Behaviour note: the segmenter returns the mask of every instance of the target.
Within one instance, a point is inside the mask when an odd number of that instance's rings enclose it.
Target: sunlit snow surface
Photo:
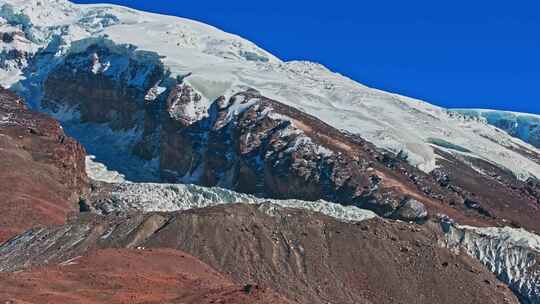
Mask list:
[[[480,118],[486,120],[486,122],[499,128],[505,131],[511,135],[527,142],[537,147],[540,147],[540,116],[532,114],[513,112],[492,110],[472,109],[456,109],[452,111],[468,116]]]
[[[105,164],[96,161],[96,157],[94,155],[90,155],[86,157],[86,170],[88,177],[94,180],[112,183],[119,183],[126,182],[125,176],[117,171],[109,170]]]
[[[63,0],[2,0],[1,23],[24,23],[24,30],[32,40],[28,47],[23,44],[17,46],[31,53],[61,36],[57,56],[80,50],[70,48],[72,42],[91,37],[105,37],[119,44],[132,44],[143,50],[154,51],[160,54],[164,63],[174,75],[192,74],[184,80],[201,93],[206,100],[211,101],[222,95],[226,97],[250,87],[257,89],[264,95],[305,111],[338,128],[357,133],[382,148],[408,152],[410,162],[425,171],[434,169],[436,158],[431,144],[427,143],[429,138],[440,138],[472,151],[472,155],[489,160],[511,170],[524,179],[531,175],[540,176],[540,165],[508,148],[518,143],[530,149],[535,149],[482,122],[448,114],[447,110],[413,99],[369,88],[328,70],[320,65],[308,62],[283,62],[250,42],[207,25],[186,19],[147,13],[112,5],[75,5]],[[12,87],[20,92],[40,89],[25,87],[21,80],[32,75],[21,76],[16,68],[0,72],[0,84]],[[39,92],[27,93],[26,96],[39,97]],[[42,67],[34,67],[39,71]]]

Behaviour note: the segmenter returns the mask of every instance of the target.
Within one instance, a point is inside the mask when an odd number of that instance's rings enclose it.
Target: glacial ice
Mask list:
[[[482,228],[453,224],[455,225],[445,225],[444,229],[446,233],[442,245],[458,252],[464,252],[481,262],[491,271],[497,275],[499,279],[507,284],[517,293],[527,301],[532,304],[540,303],[540,270],[539,266],[540,254],[540,236],[524,230],[507,227],[496,227]]]
[[[271,204],[283,207],[312,210],[332,217],[345,222],[359,222],[376,217],[375,213],[352,206],[345,206],[320,200],[313,202],[290,199],[291,200],[279,200],[259,198],[253,196],[215,187],[210,188],[193,185],[175,184],[133,183],[119,183],[113,185],[111,204],[107,206],[107,210],[137,210],[145,212],[163,212],[184,210],[202,208],[219,205],[240,203],[249,204]]]
[[[245,39],[221,31],[213,27],[191,20],[142,12],[113,5],[76,5],[64,0],[1,0],[0,4],[10,4],[11,8],[0,15],[27,27],[28,36],[33,37],[31,46],[18,46],[32,54],[54,42],[58,44],[52,59],[59,58],[78,49],[80,42],[91,43],[92,39],[104,39],[112,41],[118,46],[122,46],[161,55],[160,60],[171,73],[171,77],[189,75],[184,81],[195,89],[207,100],[212,101],[221,96],[230,97],[249,88],[255,88],[263,95],[300,109],[319,118],[337,128],[358,134],[384,149],[407,152],[409,162],[427,172],[435,169],[437,157],[428,138],[440,138],[471,151],[473,156],[492,161],[512,171],[521,179],[540,175],[540,165],[515,151],[515,147],[538,150],[480,121],[465,118],[451,113],[447,110],[418,100],[366,87],[315,63],[299,61],[284,62]],[[18,74],[13,71],[0,71],[0,83],[11,87],[23,94],[30,90],[39,90],[28,95],[33,99],[39,99],[40,82],[26,77],[47,77],[46,60],[32,63]],[[25,16],[24,20],[14,19],[14,16]],[[32,74],[25,74],[26,69],[36,71]],[[142,82],[143,78],[136,78],[133,83]],[[35,104],[39,105],[39,100],[30,100]]]

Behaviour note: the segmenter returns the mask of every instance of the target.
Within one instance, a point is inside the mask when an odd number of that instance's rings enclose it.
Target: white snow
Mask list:
[[[101,62],[99,57],[98,54],[94,53],[93,56],[93,64],[91,70],[93,74],[103,73],[107,71],[111,64],[112,63],[108,62],[103,63]]]
[[[13,21],[16,15],[27,16],[20,22],[26,22],[26,31],[32,39],[32,46],[17,46],[31,53],[47,44],[55,37],[62,37],[63,44],[59,47],[57,57],[68,52],[72,42],[91,37],[106,37],[118,44],[132,44],[143,50],[156,52],[163,56],[162,60],[173,76],[192,74],[184,80],[206,99],[211,101],[222,95],[227,97],[251,87],[257,89],[264,95],[305,111],[340,129],[359,134],[379,147],[395,151],[405,150],[412,164],[427,172],[435,168],[436,156],[431,145],[426,141],[430,138],[440,138],[471,150],[474,156],[492,161],[512,171],[519,177],[524,179],[532,175],[540,176],[540,165],[508,148],[523,143],[480,121],[470,120],[449,114],[447,110],[418,100],[369,88],[333,72],[318,64],[309,62],[284,62],[246,40],[201,23],[187,19],[147,13],[112,5],[75,5],[63,0],[1,0],[0,5],[10,4],[11,11],[3,11],[0,15]],[[0,83],[24,90],[18,82],[25,77],[13,70],[1,70]]]
[[[454,109],[452,111],[471,117],[481,120],[485,120],[485,122],[500,128],[507,132],[511,135],[533,144],[538,147],[540,143],[540,115],[505,111],[478,109]]]
[[[126,182],[125,175],[113,170],[109,170],[105,164],[95,161],[96,157],[93,155],[88,155],[86,158],[86,172],[89,177],[94,180],[112,183],[117,183]]]
[[[238,117],[240,115],[252,106],[258,102],[259,102],[259,98],[253,98],[246,101],[244,100],[244,96],[239,96],[235,97],[232,103],[228,109],[227,116],[225,119],[223,124],[225,125],[231,121],[234,117]]]
[[[335,218],[341,221],[350,222],[358,222],[376,217],[375,213],[352,206],[343,206],[338,204],[322,201],[311,202],[296,200],[284,200],[264,199],[219,188],[209,188],[192,185],[170,184],[135,183],[120,183],[113,186],[112,198],[113,204],[109,206],[110,210],[126,210],[133,209],[148,212],[164,212],[193,209],[226,204],[244,203],[245,204],[271,204],[283,207],[312,210]],[[271,214],[272,208],[264,210]]]

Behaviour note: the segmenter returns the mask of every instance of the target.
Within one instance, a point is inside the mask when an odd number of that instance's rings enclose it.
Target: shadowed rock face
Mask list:
[[[211,103],[203,98],[201,94],[182,80],[190,74],[171,80],[156,54],[137,51],[105,41],[90,44],[84,51],[71,54],[51,72],[44,83],[43,107],[54,112],[70,109],[80,114],[80,123],[107,123],[115,133],[133,129],[136,136],[130,139],[125,157],[141,158],[149,161],[162,181],[190,183],[206,186],[216,186],[269,198],[293,198],[307,200],[325,200],[370,209],[383,216],[408,220],[420,220],[438,213],[446,214],[462,223],[477,225],[495,225],[513,221],[531,230],[540,230],[540,224],[536,221],[516,217],[512,210],[519,209],[532,218],[539,216],[538,204],[539,188],[536,181],[520,182],[513,175],[488,163],[456,156],[456,154],[442,151],[438,169],[428,175],[409,165],[404,154],[396,155],[379,150],[359,136],[338,130],[301,111],[265,97],[253,89],[239,93],[229,99],[222,97]],[[494,187],[489,182],[476,190],[476,181],[502,177],[506,188]],[[486,172],[472,169],[470,163],[480,163],[475,166],[491,166]],[[414,210],[408,208],[400,211],[411,199],[416,202]],[[492,197],[504,198],[504,203],[490,204]],[[470,208],[470,201],[480,202],[478,209]],[[501,171],[498,177],[490,176],[490,171]],[[462,177],[460,171],[466,172],[467,178]],[[452,181],[443,180],[451,175]],[[539,159],[538,155],[528,155]]]
[[[80,195],[86,191],[87,181],[85,170],[85,152],[83,147],[74,140],[66,136],[58,122],[45,115],[28,110],[23,100],[6,90],[0,88],[0,215],[0,242],[16,234],[38,225],[59,224],[64,222],[68,213],[78,210],[77,202]]]
[[[427,201],[446,197],[443,193],[426,197],[424,192],[434,184],[427,176],[396,158],[381,153],[361,138],[341,132],[315,118],[300,111],[264,97],[252,89],[228,99],[220,98],[208,106],[199,93],[189,86],[181,83],[171,84],[157,58],[155,64],[144,64],[139,61],[140,54],[121,55],[109,46],[97,44],[89,46],[84,52],[71,54],[51,72],[44,83],[43,107],[53,112],[74,111],[80,115],[80,123],[107,123],[113,131],[137,130],[140,137],[133,139],[131,155],[149,160],[159,158],[159,173],[164,181],[197,183],[206,186],[219,186],[245,193],[274,198],[294,198],[306,200],[323,199],[336,202],[359,205],[385,216],[398,216],[397,210],[412,197],[421,205]],[[65,79],[74,79],[67,84]]]
[[[383,154],[359,137],[343,133],[315,118],[278,102],[264,97],[254,91],[239,93],[229,100],[219,99],[212,104],[207,117],[194,122],[186,119],[176,119],[189,104],[198,102],[190,90],[184,87],[174,91],[184,107],[168,108],[169,116],[165,119],[161,136],[161,172],[164,179],[170,181],[194,182],[206,186],[219,186],[246,193],[275,198],[294,198],[306,200],[322,199],[347,204],[352,204],[376,211],[379,215],[400,217],[398,210],[412,198],[416,198],[416,203],[423,209],[423,202],[449,200],[460,198],[445,195],[432,178],[409,166],[397,157]],[[408,214],[407,220],[423,219],[427,213],[420,212],[418,217]]]
[[[478,159],[460,157],[438,150],[442,158],[438,161],[439,168],[428,175],[407,164],[402,155],[394,155],[382,152],[358,136],[339,131],[311,116],[260,95],[255,90],[238,94],[229,100],[220,99],[213,103],[207,118],[189,123],[168,119],[161,135],[161,164],[163,178],[167,180],[193,182],[208,186],[217,186],[268,197],[313,200],[320,199],[353,205],[372,210],[383,216],[411,221],[423,219],[429,214],[445,213],[461,222],[476,225],[504,225],[512,221],[533,230],[538,230],[540,226],[534,219],[538,216],[538,183],[533,180],[523,182],[507,171]],[[193,99],[191,94],[179,91],[186,104]],[[482,202],[476,209],[471,208],[470,201]]]
[[[426,226],[420,226],[377,219],[354,224],[343,223],[316,213],[264,205],[230,205],[178,213],[135,215],[124,217],[98,217],[89,215],[63,226],[30,231],[0,247],[0,269],[15,270],[38,264],[48,263],[52,265],[64,262],[85,253],[106,248],[138,248],[144,251],[156,248],[167,248],[183,250],[197,257],[222,273],[231,276],[235,282],[242,285],[251,284],[269,287],[293,301],[306,303],[518,303],[507,287],[499,282],[480,265],[465,255],[457,255],[437,246],[438,234]],[[36,242],[39,238],[47,241]]]
[[[102,42],[91,45],[83,52],[69,55],[52,71],[43,84],[44,90],[43,106],[55,111],[68,109],[77,110],[81,117],[81,122],[110,123],[112,128],[116,130],[132,129],[149,117],[145,116],[146,101],[150,98],[149,93],[154,86],[165,78],[165,70],[157,55],[151,53],[133,52],[129,50],[116,50],[106,47]],[[145,56],[146,63],[136,59],[140,56]]]
[[[524,189],[526,194],[507,190],[502,196],[510,207],[497,212],[486,203],[480,212],[474,212],[466,202],[471,201],[487,201],[500,190],[472,191],[471,183],[460,177],[454,178],[449,186],[441,179],[450,174],[459,176],[461,169],[471,173],[473,178],[485,179],[491,176],[472,169],[468,162],[447,152],[439,162],[440,169],[428,175],[407,164],[405,155],[395,155],[380,151],[357,135],[342,132],[303,112],[262,96],[253,89],[240,93],[228,99],[219,98],[209,105],[197,91],[179,79],[172,81],[157,60],[154,65],[144,66],[138,61],[139,55],[121,56],[104,46],[90,46],[85,52],[68,56],[64,63],[51,72],[44,85],[44,106],[53,111],[64,108],[79,110],[82,122],[108,123],[113,130],[134,129],[139,136],[132,141],[131,156],[149,160],[156,159],[159,164],[157,170],[162,181],[191,183],[207,186],[217,186],[269,198],[294,198],[306,200],[322,199],[372,210],[383,216],[411,220],[421,220],[426,216],[424,210],[430,215],[444,213],[462,223],[477,225],[489,225],[504,224],[506,220],[514,221],[532,230],[540,230],[540,223],[528,220],[521,223],[512,213],[512,208],[517,208],[534,217],[539,216],[537,207],[538,193],[535,181],[521,182],[506,171],[507,185]],[[416,212],[399,211],[411,199],[418,203]],[[108,61],[117,69],[122,66],[121,72],[106,69]],[[76,79],[68,85],[64,85],[66,79]],[[123,65],[115,62],[125,60]],[[524,204],[523,195],[528,196]]]

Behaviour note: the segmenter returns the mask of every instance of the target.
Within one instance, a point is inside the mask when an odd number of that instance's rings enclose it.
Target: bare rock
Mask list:
[[[405,221],[418,221],[426,219],[428,215],[428,212],[424,204],[414,199],[409,199],[395,212],[395,217]]]

